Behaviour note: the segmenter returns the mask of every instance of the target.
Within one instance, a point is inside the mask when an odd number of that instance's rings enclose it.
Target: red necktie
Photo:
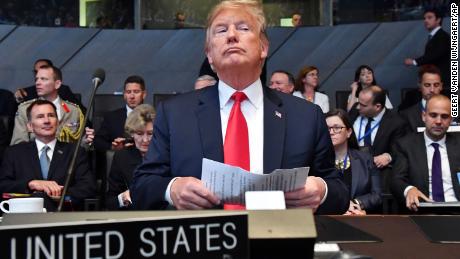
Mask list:
[[[248,137],[248,129],[246,121],[241,109],[241,102],[248,98],[243,92],[235,92],[231,97],[234,101],[234,103],[228,121],[224,144],[224,163],[227,164],[240,167],[248,171],[250,170],[249,142]],[[225,210],[244,210],[246,206],[239,204],[231,204],[227,203],[223,205]]]
[[[224,163],[227,164],[240,167],[248,171],[250,170],[249,142],[248,135],[248,129],[246,121],[244,116],[241,110],[241,102],[248,98],[243,92],[235,92],[231,97],[234,101],[234,103],[228,121],[224,144]]]

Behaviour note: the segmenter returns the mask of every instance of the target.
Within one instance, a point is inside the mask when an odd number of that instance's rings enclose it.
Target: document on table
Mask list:
[[[290,169],[277,169],[269,174],[258,174],[252,173],[237,167],[225,164],[204,158],[203,160],[201,180],[208,189],[219,197],[224,203],[231,203],[244,204],[245,191],[268,191],[279,190],[284,192],[288,192],[300,188],[305,185],[309,170],[309,167],[296,168]]]

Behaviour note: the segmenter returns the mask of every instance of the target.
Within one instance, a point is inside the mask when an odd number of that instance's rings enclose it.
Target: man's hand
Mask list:
[[[44,192],[49,196],[60,196],[62,192],[63,188],[63,186],[56,184],[58,183],[54,181],[38,180],[33,180],[28,183],[28,185],[29,189],[33,191],[39,191]]]
[[[122,193],[121,192],[121,197],[123,205],[124,206],[126,207],[133,203],[131,202],[130,191],[128,190],[126,191]]]
[[[351,201],[350,200],[350,204],[348,209],[347,212],[344,213],[344,215],[366,215],[366,211],[360,208],[359,204],[356,204]]]
[[[319,177],[309,176],[303,188],[298,189],[290,192],[285,193],[285,198],[286,204],[288,208],[299,207],[305,207],[312,208],[315,212],[319,206],[321,201],[325,195],[326,187],[323,180]]]
[[[85,140],[86,144],[91,145],[93,143],[94,137],[94,129],[87,127],[85,127]]]
[[[116,138],[112,143],[112,150],[118,151],[116,150],[122,150],[124,148],[129,147],[134,145],[134,143],[127,143],[125,144],[126,139],[124,138]]]
[[[406,58],[404,61],[404,64],[407,66],[411,66],[415,64],[413,63],[414,59],[410,58]]]
[[[18,88],[14,94],[15,98],[17,103],[21,103],[26,96],[27,96],[27,92],[22,88]]]
[[[428,202],[432,202],[434,201],[430,199],[421,192],[415,187],[411,187],[407,193],[406,200],[406,207],[411,210],[416,211],[418,210],[419,203],[419,198],[423,199],[423,200]]]
[[[375,164],[377,168],[382,168],[387,166],[391,161],[390,155],[388,153],[384,153],[380,155],[374,157],[374,164]]]
[[[211,208],[220,203],[220,200],[212,193],[208,189],[204,187],[203,183],[199,179],[192,177],[182,177],[176,179],[171,186],[170,193],[173,204],[177,209],[200,209]]]

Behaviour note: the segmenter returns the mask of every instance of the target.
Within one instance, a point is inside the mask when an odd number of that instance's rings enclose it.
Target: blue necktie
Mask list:
[[[40,165],[43,178],[45,181],[48,177],[48,174],[50,162],[47,152],[50,148],[46,145],[41,149],[41,154],[39,158],[40,162]]]
[[[373,120],[373,118],[368,118],[368,121],[365,128],[365,134],[370,133],[364,137],[364,146],[371,147],[372,145],[372,137],[371,139],[372,132],[370,132],[371,128],[371,124]]]
[[[433,149],[434,147],[434,152],[432,162],[432,170],[431,174],[432,188],[432,196],[434,201],[439,202],[443,202],[445,201],[444,196],[443,184],[442,179],[441,158],[439,148],[439,144],[437,143],[432,143]]]

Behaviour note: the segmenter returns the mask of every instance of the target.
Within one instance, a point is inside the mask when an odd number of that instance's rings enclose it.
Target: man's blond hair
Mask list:
[[[206,40],[205,45],[205,50],[207,53],[212,32],[211,31],[211,26],[218,14],[224,10],[229,9],[234,9],[246,11],[248,13],[253,17],[256,22],[257,29],[259,32],[261,40],[268,44],[268,39],[266,35],[266,21],[262,5],[259,1],[249,0],[224,0],[213,8],[209,14],[207,20]]]

